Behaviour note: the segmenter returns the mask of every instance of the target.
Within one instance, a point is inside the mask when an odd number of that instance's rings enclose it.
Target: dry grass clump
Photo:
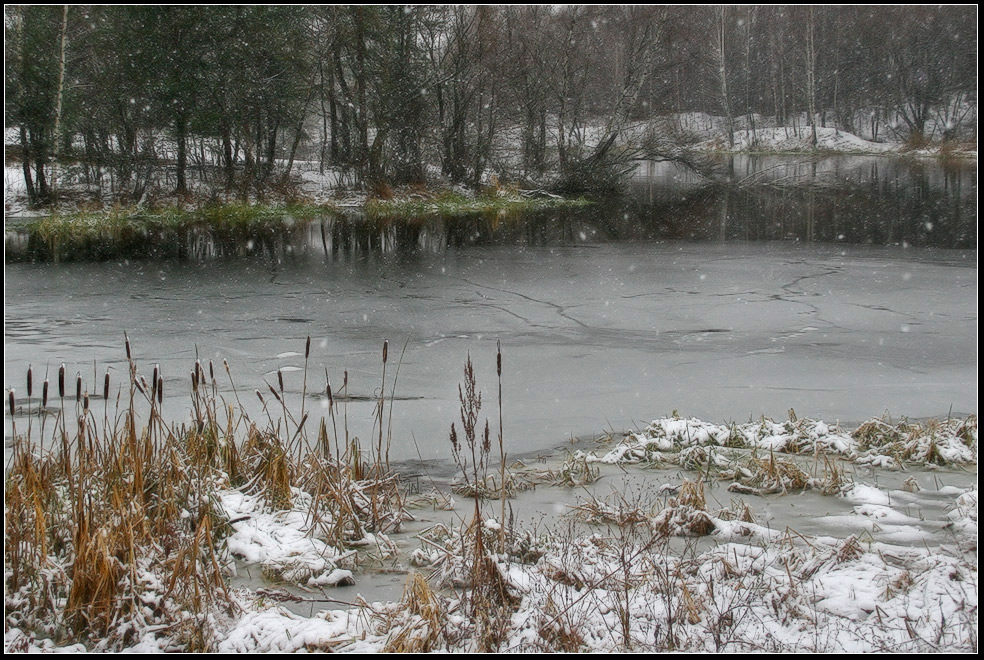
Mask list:
[[[977,419],[974,414],[963,420],[952,418],[916,423],[904,418],[896,424],[889,419],[874,419],[864,423],[850,435],[819,420],[799,418],[791,408],[788,420],[780,423],[764,417],[758,421],[741,424],[718,425],[691,418],[670,417],[654,420],[642,433],[630,433],[600,458],[593,453],[586,454],[587,461],[615,464],[632,463],[658,467],[678,465],[687,469],[702,469],[712,462],[719,466],[726,455],[737,453],[744,449],[803,456],[838,456],[863,464],[900,467],[908,463],[943,466],[972,464],[977,462]],[[784,480],[796,480],[791,473]]]
[[[851,435],[857,442],[862,461],[887,463],[891,466],[903,466],[908,463],[945,466],[977,463],[977,418],[974,414],[964,419],[948,418],[944,420],[933,419],[923,423],[913,422],[905,418],[894,423],[888,418],[868,420]]]
[[[648,504],[630,501],[625,494],[615,491],[604,499],[600,499],[593,495],[571,507],[573,514],[586,523],[595,524],[613,524],[617,526],[625,526],[648,523],[655,514],[656,503],[652,502]]]
[[[713,511],[708,511],[703,479],[699,477],[696,481],[684,480],[678,489],[668,489],[669,495],[655,498],[640,496],[632,498],[615,491],[603,500],[593,496],[571,507],[572,514],[580,521],[595,525],[601,524],[624,528],[642,527],[659,537],[681,536],[686,537],[705,536],[713,533],[717,527],[716,521],[739,520],[743,522],[753,522],[751,511],[743,502],[733,502],[730,508]]]
[[[569,487],[579,487],[589,485],[597,481],[600,477],[600,469],[592,466],[584,454],[569,456],[551,481],[553,485]]]
[[[515,476],[522,489],[534,488],[540,484],[572,488],[586,486],[596,482],[600,477],[600,469],[592,464],[587,455],[579,451],[573,454],[569,453],[563,464],[558,468],[531,468],[518,463],[519,470]],[[514,469],[518,466],[514,465]]]
[[[775,452],[770,451],[767,458],[760,458],[755,451],[748,456],[737,460],[729,469],[718,471],[717,478],[735,481],[728,487],[730,491],[744,494],[765,495],[815,489],[826,495],[839,494],[849,482],[842,467],[827,457],[823,456],[823,473],[819,476],[811,476],[808,472],[791,460],[775,456]]]
[[[444,602],[434,592],[427,581],[418,572],[411,572],[404,589],[398,616],[392,617],[389,635],[382,652],[395,653],[427,653],[448,645],[445,635],[447,612]]]
[[[224,541],[235,531],[221,500],[235,488],[261,496],[269,510],[289,510],[298,498],[312,502],[307,529],[329,540],[340,552],[368,534],[396,530],[405,518],[398,477],[386,471],[379,453],[367,467],[351,456],[307,451],[306,413],[295,416],[288,410],[282,377],[269,402],[260,394],[268,420],[266,427],[251,420],[244,407],[228,405],[218,391],[214,366],[196,362],[192,374],[192,425],[166,424],[161,415],[166,380],[157,365],[149,375],[139,370],[126,337],[127,378],[116,387],[116,411],[110,411],[111,383],[108,372],[102,384],[102,410],[97,410],[81,376],[76,377],[74,398],[68,391],[64,366],[58,372],[57,400],[50,402],[47,381],[38,410],[33,410],[33,373],[28,373],[27,432],[19,433],[12,389],[9,397],[14,435],[13,456],[5,477],[5,625],[57,643],[81,642],[91,649],[112,650],[132,645],[147,627],[165,631],[174,649],[213,650],[212,623],[241,608],[226,586],[230,556]],[[238,398],[228,364],[224,365],[237,402]]]

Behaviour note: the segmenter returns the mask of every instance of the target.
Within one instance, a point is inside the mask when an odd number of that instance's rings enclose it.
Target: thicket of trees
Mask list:
[[[432,164],[452,181],[475,185],[489,168],[537,182],[550,175],[577,187],[618,171],[623,132],[632,121],[675,112],[701,111],[726,117],[730,131],[741,116],[754,127],[758,115],[774,116],[780,125],[806,111],[808,120],[855,130],[861,108],[874,123],[898,115],[911,136],[922,137],[935,112],[944,126],[957,127],[967,100],[976,102],[977,7],[566,7],[360,6],[307,7],[11,6],[5,7],[5,126],[17,131],[29,197],[35,204],[48,202],[58,162],[81,167],[81,176],[110,184],[123,199],[139,200],[155,174],[167,169],[178,194],[187,191],[189,167],[212,163],[198,171],[218,186],[269,186],[289,174],[299,154],[345,172],[361,185],[421,182]],[[507,163],[498,147],[506,143],[516,146]]]

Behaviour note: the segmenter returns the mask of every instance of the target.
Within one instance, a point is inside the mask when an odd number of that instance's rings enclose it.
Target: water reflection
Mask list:
[[[543,246],[678,239],[697,241],[793,241],[972,249],[977,244],[976,165],[960,162],[844,156],[824,157],[733,156],[717,163],[711,178],[670,163],[641,163],[625,197],[581,208],[502,214],[468,214],[452,217],[369,218],[359,211],[339,212],[312,222],[234,231],[195,227],[184,231],[126,232],[62,244],[44,242],[8,225],[6,235],[7,262],[136,259],[204,260],[233,257],[258,256],[276,260],[316,257],[335,259],[368,254],[442,253],[451,248],[494,245]]]

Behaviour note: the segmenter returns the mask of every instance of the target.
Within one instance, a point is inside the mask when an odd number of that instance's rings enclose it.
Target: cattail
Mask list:
[[[305,359],[306,361],[309,357],[310,353],[311,341],[311,337],[307,335],[305,350]]]
[[[151,395],[150,400],[152,404],[153,404],[157,397],[157,390],[158,380],[155,373],[152,379],[151,384]]]
[[[196,360],[195,364],[194,375],[196,382],[201,382],[202,378],[202,369],[200,361]]]
[[[162,405],[163,393],[163,379],[162,375],[158,377],[157,386],[157,395],[158,405]]]
[[[198,380],[194,371],[190,372],[192,385],[193,393],[197,393],[198,389]]]
[[[265,401],[261,393],[257,388],[255,392],[257,396],[261,403],[265,406]]]
[[[110,384],[110,374],[107,368],[104,379],[103,396],[104,400],[108,401]]]
[[[76,392],[75,399],[77,404],[80,402],[82,394],[82,382],[81,375],[77,373],[76,388]]]
[[[125,341],[125,348],[127,359],[132,362],[132,355],[130,341],[128,335],[126,331],[124,331]]]
[[[283,392],[284,390],[284,383],[282,371],[279,368],[277,372],[280,391]]]
[[[305,412],[298,424],[298,428],[302,428],[305,424],[307,419],[308,419],[309,413]]]
[[[344,391],[345,389],[346,395],[348,392],[347,386],[348,384],[348,371],[344,369],[343,386]]]
[[[158,378],[159,370],[159,364],[155,364],[152,374],[152,383],[155,387],[156,386],[156,382]]]
[[[384,340],[384,342],[382,354],[382,358],[384,365],[387,361],[388,349],[388,341]]]
[[[83,410],[84,414],[88,412],[89,406],[89,394],[87,391],[84,393],[83,402]]]
[[[502,374],[502,364],[501,343],[497,340],[497,374],[500,378]]]
[[[268,387],[271,393],[273,394],[277,401],[282,403],[282,400],[280,395],[273,386],[268,384]]]
[[[58,383],[59,385],[59,396],[62,400],[65,395],[65,365],[66,364],[62,363],[59,369]]]
[[[230,371],[229,365],[227,359],[223,358],[223,363],[225,370],[229,375]]]
[[[12,419],[15,412],[15,391],[13,388],[9,390],[9,403],[10,415]]]
[[[134,378],[133,381],[134,384],[139,391],[146,396],[146,391],[144,387],[141,383],[137,378]]]
[[[30,364],[27,373],[27,388],[28,398],[32,397],[33,387],[33,373],[32,368]]]
[[[209,360],[209,376],[210,380],[214,382],[215,380],[214,372],[214,368],[212,360]]]
[[[42,407],[45,408],[47,407],[48,398],[49,382],[46,378],[43,383],[42,396]]]

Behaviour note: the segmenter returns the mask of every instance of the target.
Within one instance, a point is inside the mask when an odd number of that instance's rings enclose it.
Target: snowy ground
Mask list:
[[[730,147],[726,136],[719,136],[699,143],[695,146],[698,150],[743,152],[756,151],[781,152],[797,152],[812,150],[811,140],[812,136],[809,127],[801,127],[797,129],[787,127],[751,129],[736,131],[734,137],[734,145]],[[817,127],[817,149],[825,151],[853,154],[886,154],[899,152],[899,145],[895,144],[877,143],[864,140],[854,135],[832,128]]]
[[[243,491],[226,491],[220,502],[234,529],[225,544],[234,561],[227,570],[254,576],[230,593],[231,608],[188,620],[203,628],[212,651],[225,652],[498,650],[507,652],[667,650],[706,651],[851,652],[973,651],[976,646],[977,604],[976,420],[966,440],[937,426],[932,433],[942,446],[962,446],[974,456],[963,472],[911,464],[909,471],[869,467],[855,454],[856,471],[831,494],[792,493],[720,502],[725,490],[705,481],[709,469],[610,468],[576,488],[548,485],[543,474],[558,474],[575,464],[560,457],[543,465],[513,468],[542,486],[522,492],[512,505],[519,511],[540,506],[552,511],[553,524],[532,524],[528,510],[504,552],[492,554],[505,593],[485,601],[488,617],[472,614],[477,593],[468,589],[472,532],[467,530],[472,504],[466,499],[450,512],[431,495],[411,498],[414,521],[401,533],[365,539],[356,549],[339,554],[309,522],[310,499],[297,491],[291,509],[276,512]],[[691,447],[734,445],[736,437],[777,451],[793,437],[814,442],[807,453],[841,457],[858,447],[857,435],[816,420],[782,423],[763,420],[756,429],[716,425],[693,419],[663,419],[609,447],[622,458],[645,437],[682,458]],[[356,552],[376,556],[389,574],[397,572],[408,585],[404,596],[368,603],[353,595],[374,578],[372,569],[353,572]],[[176,650],[183,642],[181,627],[146,624],[124,648],[136,652]],[[61,646],[13,626],[5,630],[5,651],[57,651],[110,650],[97,644]],[[493,516],[498,504],[486,504],[485,542],[493,548],[499,527]],[[158,604],[168,598],[163,584],[147,583],[144,601]],[[821,526],[805,534],[795,515]],[[430,586],[422,586],[414,571],[430,576]]]

